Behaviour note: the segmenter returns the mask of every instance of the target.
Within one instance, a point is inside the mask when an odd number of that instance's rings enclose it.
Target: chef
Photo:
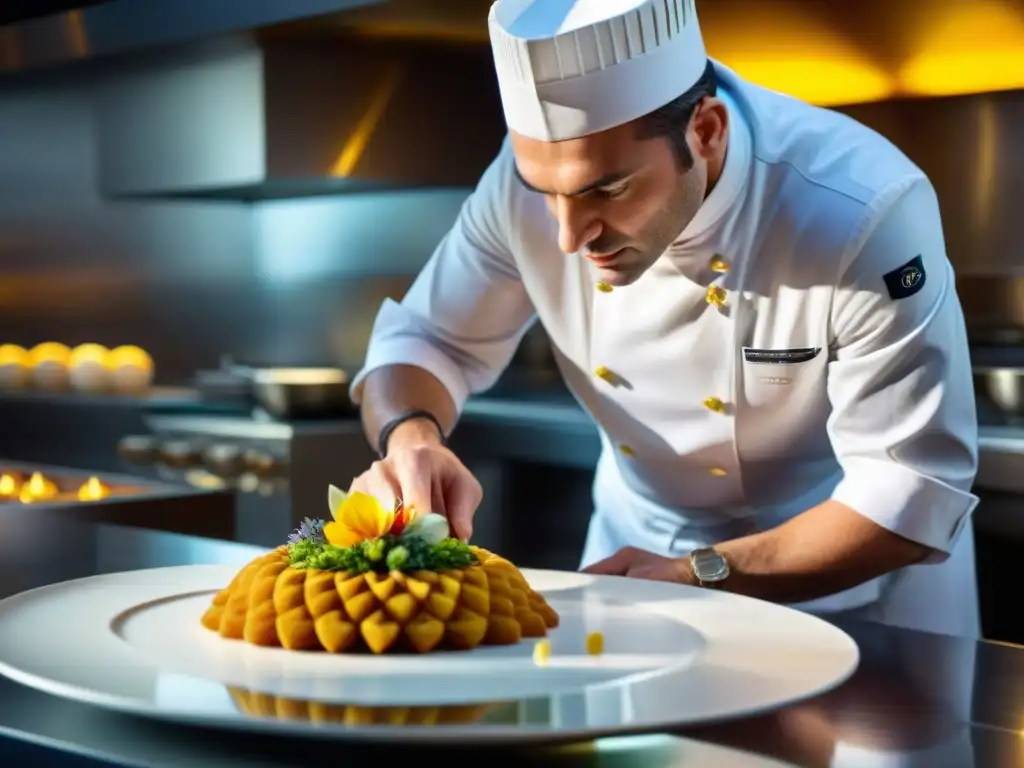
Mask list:
[[[368,437],[382,457],[351,488],[447,514],[456,534],[467,538],[482,489],[445,443],[469,395],[487,390],[500,376],[531,323],[543,324],[565,382],[599,429],[602,446],[593,488],[594,509],[581,566],[593,573],[666,580],[743,594],[818,612],[842,612],[895,625],[967,636],[979,635],[970,515],[978,500],[970,493],[977,466],[977,425],[965,326],[944,244],[938,201],[927,177],[887,140],[853,120],[748,83],[706,54],[693,0],[497,0],[489,11],[489,31],[509,136],[402,302],[385,301],[375,322],[364,368],[352,383]]]

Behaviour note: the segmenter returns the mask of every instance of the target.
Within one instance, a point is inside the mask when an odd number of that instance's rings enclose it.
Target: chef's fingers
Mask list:
[[[633,563],[635,550],[628,547],[619,550],[611,556],[593,564],[583,569],[582,572],[597,575],[626,575]]]
[[[429,452],[424,450],[404,450],[396,452],[389,464],[397,478],[400,491],[399,495],[405,508],[412,508],[419,514],[425,514],[432,511],[432,487],[434,480],[434,463]]]
[[[453,536],[467,543],[472,535],[474,515],[482,499],[483,492],[480,484],[468,469],[460,466],[457,471],[453,472],[444,484],[444,511],[447,515]]]

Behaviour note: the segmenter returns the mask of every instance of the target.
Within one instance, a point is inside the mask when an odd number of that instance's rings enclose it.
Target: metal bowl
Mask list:
[[[327,418],[353,415],[358,411],[349,396],[349,377],[343,370],[332,368],[282,368],[278,369],[257,369],[252,372],[251,378],[254,396],[260,405],[276,418],[284,419]]]
[[[974,369],[975,376],[990,401],[1006,414],[1013,416],[1024,416],[1024,368],[1008,367],[983,367]]]

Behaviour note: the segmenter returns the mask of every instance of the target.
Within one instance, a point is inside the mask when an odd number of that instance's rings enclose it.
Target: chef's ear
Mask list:
[[[704,98],[698,105],[694,112],[689,128],[691,148],[694,154],[706,160],[712,160],[725,150],[729,127],[729,121],[728,112],[723,101],[716,97],[710,96]]]

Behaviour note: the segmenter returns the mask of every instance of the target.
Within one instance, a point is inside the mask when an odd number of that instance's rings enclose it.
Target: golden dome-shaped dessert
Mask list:
[[[528,584],[521,572],[507,560],[449,537],[447,523],[439,514],[416,515],[411,511],[384,511],[376,500],[358,493],[347,495],[332,487],[331,498],[332,523],[307,520],[285,545],[248,563],[216,597],[202,618],[202,625],[224,637],[262,646],[279,646],[285,649],[339,653],[429,652],[442,649],[469,650],[481,645],[511,645],[526,637],[542,637],[559,624],[558,614]]]

